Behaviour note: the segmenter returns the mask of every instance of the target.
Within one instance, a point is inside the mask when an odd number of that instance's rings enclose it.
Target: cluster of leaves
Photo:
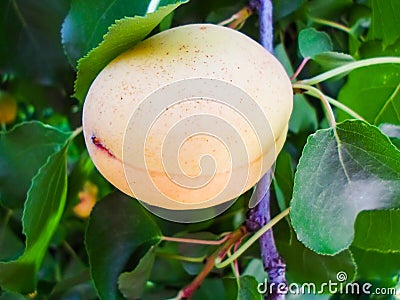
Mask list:
[[[250,193],[246,193],[224,214],[208,221],[187,225],[165,221],[147,213],[138,202],[116,191],[98,174],[89,158],[79,132],[71,132],[80,125],[82,102],[92,80],[111,59],[152,33],[177,25],[196,22],[220,22],[246,6],[247,1],[167,1],[92,1],[31,1],[6,0],[0,3],[0,32],[3,42],[0,47],[1,97],[6,94],[19,104],[12,123],[4,122],[0,136],[0,288],[0,299],[25,299],[27,294],[34,299],[164,299],[173,297],[200,272],[203,258],[215,250],[215,246],[184,245],[163,241],[163,235],[202,239],[217,239],[220,234],[235,230],[245,219]],[[320,90],[359,114],[364,120],[351,120],[348,111],[335,110],[336,120],[344,122],[330,128],[319,100],[303,94],[296,94],[287,142],[277,161],[272,194],[277,211],[291,206],[290,219],[274,227],[277,246],[287,265],[288,282],[321,284],[330,281],[337,282],[336,273],[346,272],[349,281],[370,282],[376,287],[395,287],[400,269],[400,240],[397,230],[400,220],[400,72],[398,63],[368,66],[317,84]],[[306,78],[358,60],[380,56],[400,56],[400,32],[396,18],[400,13],[400,3],[394,0],[274,0],[275,54],[290,75],[302,61],[309,61],[298,77]],[[267,277],[260,262],[258,245],[254,245],[238,261],[241,276],[237,281],[231,269],[214,270],[192,299],[261,299],[256,286]],[[99,200],[88,219],[77,213],[76,205],[87,198]],[[258,40],[257,15],[249,16],[241,31]],[[71,99],[76,71],[75,99]]]

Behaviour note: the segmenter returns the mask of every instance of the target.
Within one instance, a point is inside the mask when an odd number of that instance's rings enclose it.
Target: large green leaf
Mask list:
[[[59,77],[61,71],[68,70],[69,67],[64,55],[60,42],[60,29],[62,21],[68,10],[69,0],[43,0],[39,1],[33,0],[4,0],[0,2],[0,34],[1,38],[0,55],[0,73],[6,72],[19,76],[28,78],[32,81],[39,81],[49,83],[54,81],[55,77]]]
[[[400,2],[397,0],[387,0],[383,1],[379,0],[371,0],[371,6],[372,10],[371,23],[370,29],[368,33],[368,39],[378,39],[383,40],[384,46],[388,46],[394,42],[399,38],[400,34],[400,28],[398,25],[398,17],[400,14]]]
[[[79,60],[78,67],[77,79],[75,83],[75,96],[78,100],[83,101],[93,81],[101,70],[112,60],[125,51],[131,48],[142,40],[169,14],[182,4],[189,0],[178,1],[171,4],[159,8],[155,11],[144,16],[126,17],[115,22],[109,29],[103,40],[98,47],[91,50],[86,56]]]
[[[355,111],[372,124],[378,125],[381,123],[389,123],[400,124],[400,65],[395,65],[385,64],[366,67],[352,71],[349,75],[346,83],[339,93],[338,100]],[[400,56],[400,38],[395,44],[384,49],[381,43],[376,41],[365,43],[360,50],[362,58],[367,58],[379,56]],[[343,111],[338,111],[338,120],[343,120],[348,117]]]
[[[335,129],[320,130],[310,136],[304,149],[295,176],[293,199],[291,205],[291,220],[298,237],[306,246],[319,253],[328,254],[335,254],[349,247],[354,237],[354,223],[359,212],[366,210],[400,207],[400,152],[378,128],[361,121],[346,121],[337,125]]]
[[[133,254],[139,255],[142,248],[148,248],[156,244],[160,241],[162,236],[158,227],[144,208],[140,205],[138,201],[123,194],[117,192],[108,196],[96,204],[91,215],[86,233],[86,247],[89,258],[90,268],[92,277],[100,298],[106,300],[122,299],[117,286],[119,276],[124,270],[125,265]]]
[[[70,134],[62,132],[55,128],[43,124],[39,122],[27,122],[16,126],[11,130],[5,133],[0,133],[0,203],[11,209],[22,208],[32,178],[38,171],[52,153],[59,150]]]
[[[67,152],[69,143],[66,143],[62,149],[49,157],[47,163],[40,169],[38,173],[32,180],[32,184],[29,190],[27,200],[25,204],[22,221],[23,225],[23,232],[26,237],[26,247],[24,253],[16,261],[0,262],[0,285],[5,289],[25,293],[33,292],[36,288],[38,271],[41,265],[51,239],[57,227],[62,216],[66,200],[67,184]]]

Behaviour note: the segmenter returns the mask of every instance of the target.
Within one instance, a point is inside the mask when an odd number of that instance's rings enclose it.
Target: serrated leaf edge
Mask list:
[[[81,66],[84,61],[98,51],[107,41],[110,33],[117,27],[119,23],[123,22],[126,20],[142,20],[154,14],[160,13],[160,11],[167,10],[170,8],[175,7],[173,10],[180,6],[180,5],[185,3],[190,0],[181,0],[174,4],[169,4],[165,6],[159,7],[155,11],[145,14],[147,15],[141,16],[139,15],[131,17],[125,17],[121,19],[117,20],[111,25],[108,27],[108,31],[103,37],[103,41],[100,42],[98,46],[92,49],[83,57],[78,60],[77,67],[77,75],[76,79],[74,83],[74,92],[73,97],[77,98],[82,104],[90,87],[89,85],[86,90],[87,91],[83,91],[84,95],[81,95],[81,92],[78,92],[79,86],[79,76],[81,73]],[[118,54],[107,62],[104,63],[105,66],[120,54],[132,47],[138,44],[140,41],[136,42],[138,43],[130,44],[128,49],[127,48]],[[150,33],[157,25],[157,24],[148,32]],[[96,79],[94,77],[91,83]],[[101,70],[99,70],[97,74],[98,75]]]

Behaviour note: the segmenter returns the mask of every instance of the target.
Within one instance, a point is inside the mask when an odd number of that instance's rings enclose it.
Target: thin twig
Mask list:
[[[190,298],[193,294],[200,286],[204,280],[208,275],[214,267],[217,259],[223,259],[234,244],[240,240],[247,235],[247,230],[245,226],[241,226],[241,227],[229,234],[225,243],[218,249],[214,253],[207,257],[204,266],[202,270],[189,285],[184,288],[180,291],[178,295],[175,299],[185,299]]]
[[[294,80],[300,73],[303,69],[310,59],[310,57],[305,57],[307,58],[304,58],[299,66],[295,72],[290,78],[292,80]]]
[[[171,242],[186,243],[196,244],[203,245],[220,245],[224,243],[229,237],[229,235],[227,235],[222,238],[223,239],[217,240],[211,240],[191,239],[187,238],[171,237],[164,236],[163,235],[162,240]]]
[[[329,102],[324,94],[318,89],[312,86],[303,84],[294,84],[292,85],[294,89],[299,89],[304,90],[309,92],[309,94],[314,96],[320,99],[325,109],[326,113],[330,126],[330,127],[335,128],[336,124],[334,113],[331,107]]]
[[[384,64],[400,64],[400,57],[378,57],[374,58],[366,59],[348,63],[344,65],[334,69],[328,71],[318,75],[312,78],[308,79],[301,80],[296,83],[300,84],[309,85],[314,85],[332,78],[337,76],[342,75],[359,68],[375,65]]]
[[[224,261],[218,260],[217,261],[215,265],[216,268],[223,268],[230,264],[231,262],[236,260],[240,256],[253,244],[264,234],[267,232],[275,225],[289,214],[290,208],[287,208],[275,217],[267,224],[264,226],[248,239],[238,250],[233,253],[233,255]]]

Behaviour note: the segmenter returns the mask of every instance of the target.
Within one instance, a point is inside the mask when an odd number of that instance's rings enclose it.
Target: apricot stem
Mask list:
[[[332,78],[341,75],[359,68],[375,65],[384,64],[400,64],[400,57],[377,57],[375,58],[365,59],[349,63],[334,69],[328,71],[316,76],[309,79],[299,80],[301,81],[296,82],[297,84],[308,85],[314,85]]]
[[[311,18],[311,21],[318,24],[328,26],[342,31],[345,32],[351,36],[356,39],[358,39],[358,38],[351,30],[351,28],[345,26],[339,23],[323,19],[317,18]],[[360,38],[361,42],[363,40],[362,37]]]
[[[331,127],[333,128],[336,126],[336,122],[334,114],[329,102],[324,94],[318,89],[314,87],[309,85],[296,83],[292,85],[294,89],[299,89],[307,91],[309,94],[315,96],[315,97],[320,99],[325,109],[328,120]]]
[[[163,235],[162,240],[171,242],[186,243],[196,244],[203,245],[220,245],[224,243],[229,237],[229,235],[227,235],[222,238],[223,239],[217,240],[211,240],[191,239],[187,238],[171,237],[164,236]]]
[[[295,72],[290,78],[292,80],[294,80],[300,73],[303,69],[310,59],[310,57],[305,57],[307,58],[304,58],[299,66]]]
[[[223,268],[225,267],[235,260],[239,258],[240,254],[241,255],[253,244],[265,233],[269,230],[281,220],[289,214],[290,208],[287,208],[275,217],[273,219],[260,229],[254,234],[230,257],[224,261],[223,262],[221,257],[217,257],[216,259],[215,266],[217,268]]]
[[[217,24],[222,26],[226,26],[233,29],[239,29],[243,26],[247,19],[251,16],[253,12],[251,8],[247,6],[245,6],[240,10],[229,18]]]
[[[245,226],[242,226],[237,229],[228,235],[226,242],[213,253],[207,257],[203,268],[201,272],[197,275],[193,281],[179,292],[178,296],[173,299],[187,299],[191,297],[195,291],[199,288],[201,284],[211,271],[214,267],[217,259],[223,259],[228,252],[235,243],[239,241],[245,236],[247,235],[247,230]]]
[[[159,256],[168,259],[172,259],[181,261],[186,262],[195,263],[199,263],[203,262],[206,257],[207,256],[197,257],[190,257],[163,252],[157,252],[157,256]]]
[[[357,113],[347,106],[340,102],[324,94],[324,96],[328,102],[332,105],[345,112],[353,118],[365,121],[365,119]],[[314,95],[314,93],[307,91],[306,90],[305,94],[315,97],[319,98],[318,96]]]
[[[70,142],[71,141],[77,136],[81,133],[82,133],[83,128],[82,127],[82,126],[74,130],[69,138]]]

